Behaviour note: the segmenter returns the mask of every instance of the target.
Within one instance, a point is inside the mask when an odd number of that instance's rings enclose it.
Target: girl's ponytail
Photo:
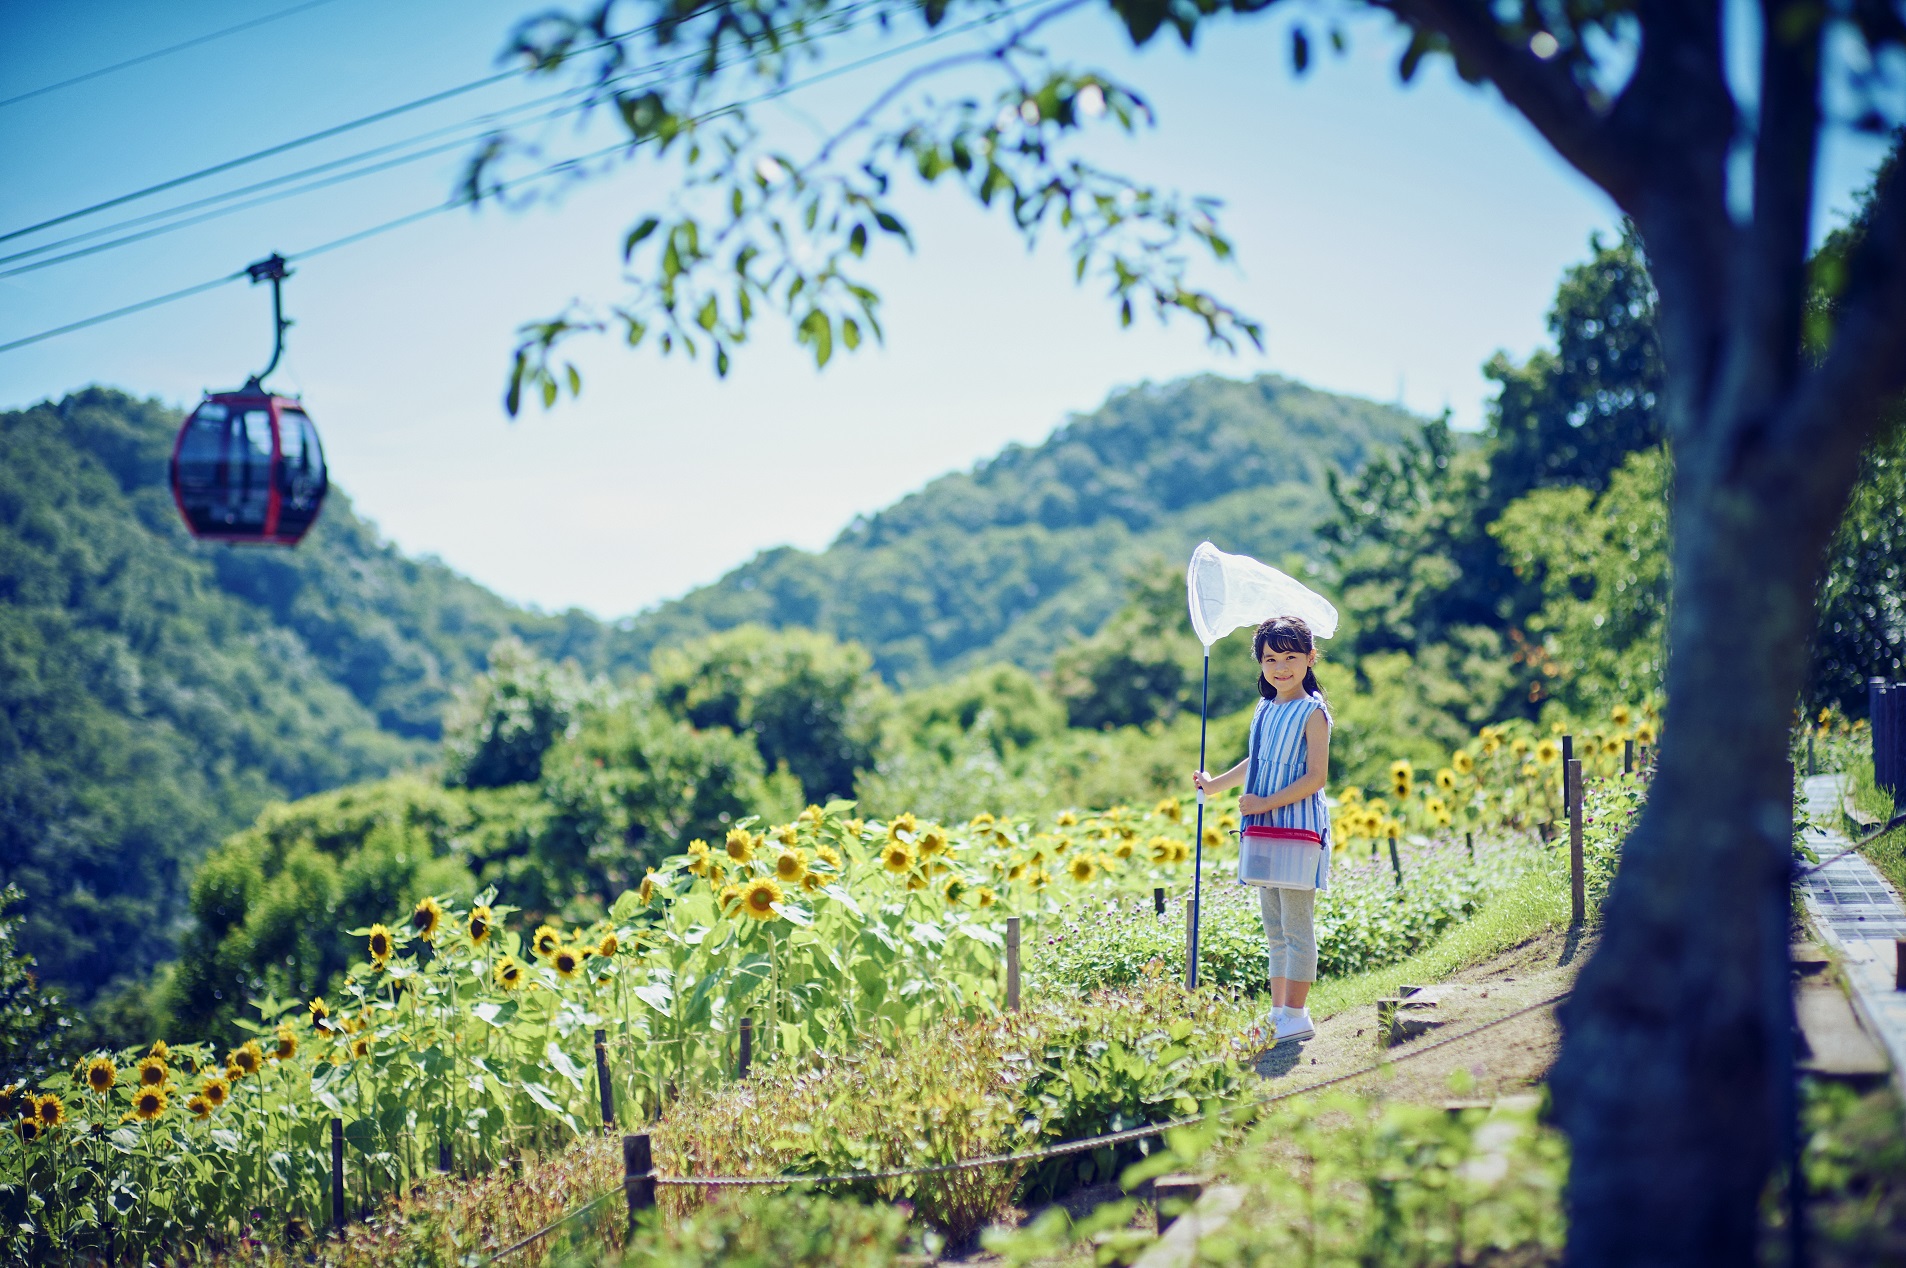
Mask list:
[[[1327,703],[1325,694],[1315,674],[1314,667],[1309,667],[1306,671],[1302,686],[1304,691],[1321,702]]]

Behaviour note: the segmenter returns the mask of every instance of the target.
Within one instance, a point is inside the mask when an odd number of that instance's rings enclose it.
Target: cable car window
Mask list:
[[[323,456],[315,428],[301,411],[286,409],[280,413],[280,453],[279,486],[285,500],[283,511],[299,511],[314,515],[326,488]]]

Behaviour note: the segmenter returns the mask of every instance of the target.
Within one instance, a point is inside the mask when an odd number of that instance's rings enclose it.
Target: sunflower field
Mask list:
[[[692,840],[586,926],[522,925],[491,890],[466,907],[426,896],[405,916],[356,930],[364,955],[323,998],[253,1000],[256,1016],[232,1045],[177,1044],[93,1055],[37,1088],[0,1088],[0,1249],[9,1263],[101,1252],[178,1253],[253,1237],[285,1245],[328,1225],[333,1121],[342,1122],[348,1209],[361,1212],[441,1169],[473,1174],[596,1129],[607,1097],[619,1123],[646,1121],[676,1096],[735,1078],[744,1019],[760,1061],[885,1047],[945,1022],[1001,1012],[1007,919],[1058,933],[1082,911],[1127,906],[1156,888],[1185,895],[1200,844],[1208,881],[1221,886],[1235,858],[1235,799],[1209,806],[1201,842],[1192,808],[1178,800],[1035,820],[985,815],[951,826],[900,814],[885,822],[856,818],[851,801],[811,807],[784,825],[742,820],[719,842]],[[1524,840],[1560,814],[1556,739],[1517,726],[1487,729],[1435,771],[1397,763],[1384,790],[1341,789],[1332,808],[1336,849],[1352,853],[1404,838],[1416,849],[1461,850],[1465,834]],[[1414,891],[1369,861],[1338,902],[1343,922],[1404,930],[1365,940],[1375,958],[1401,953],[1474,910],[1486,883],[1445,870]],[[1620,770],[1622,738],[1654,742],[1654,716],[1620,711],[1609,736],[1582,737],[1576,748],[1599,774]]]

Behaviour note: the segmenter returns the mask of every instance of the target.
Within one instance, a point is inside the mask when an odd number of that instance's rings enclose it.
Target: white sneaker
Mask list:
[[[1287,1010],[1277,1021],[1275,1033],[1275,1041],[1278,1045],[1288,1041],[1299,1041],[1313,1037],[1315,1032],[1307,1009]]]

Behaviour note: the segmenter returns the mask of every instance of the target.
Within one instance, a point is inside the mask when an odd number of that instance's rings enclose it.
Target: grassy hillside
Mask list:
[[[619,659],[643,661],[650,649],[747,622],[820,629],[868,645],[882,674],[895,681],[926,679],[998,659],[1042,669],[1071,638],[1097,630],[1124,598],[1127,566],[1150,554],[1180,560],[1204,536],[1229,549],[1272,559],[1311,546],[1314,529],[1332,513],[1324,473],[1356,470],[1371,451],[1414,435],[1420,422],[1400,409],[1322,392],[1270,375],[1240,382],[1207,375],[1118,393],[1093,414],[1077,417],[1038,447],[1011,446],[970,472],[947,475],[848,529],[824,552],[784,549],[764,552],[715,583],[642,615],[616,640]]]

